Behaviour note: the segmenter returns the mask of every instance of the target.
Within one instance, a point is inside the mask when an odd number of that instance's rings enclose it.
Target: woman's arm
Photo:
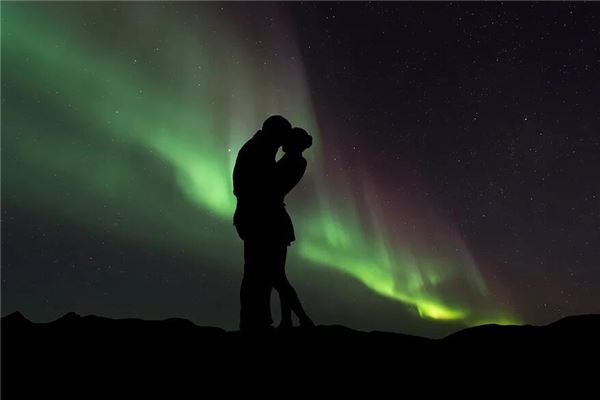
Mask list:
[[[301,155],[298,157],[283,156],[281,160],[279,160],[276,165],[275,184],[278,192],[284,196],[288,193],[298,184],[305,172],[307,165],[307,161]]]

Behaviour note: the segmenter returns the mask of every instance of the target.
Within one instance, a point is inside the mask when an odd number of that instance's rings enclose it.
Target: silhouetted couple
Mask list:
[[[306,169],[307,163],[301,153],[312,145],[312,137],[302,128],[293,128],[287,120],[280,116],[271,116],[263,124],[262,128],[247,141],[239,151],[233,173],[233,184],[237,205],[234,216],[234,224],[240,237],[244,242],[244,272],[240,292],[241,307],[240,318],[240,330],[258,331],[269,328],[272,322],[270,303],[271,291],[273,287],[278,291],[281,307],[281,328],[288,328],[292,326],[292,310],[297,316],[301,326],[314,326],[312,321],[305,312],[294,289],[288,280],[285,271],[287,248],[295,238],[292,221],[285,208],[284,197],[301,179]],[[281,146],[285,154],[280,160],[276,162],[276,154]]]

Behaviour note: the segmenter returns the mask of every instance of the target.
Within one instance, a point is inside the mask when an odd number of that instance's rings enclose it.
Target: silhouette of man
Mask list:
[[[291,123],[281,116],[271,116],[265,120],[261,129],[249,139],[239,151],[233,171],[233,187],[237,202],[233,220],[239,236],[244,242],[244,273],[240,290],[240,330],[260,330],[271,326],[270,298],[273,273],[283,261],[284,265],[287,246],[293,239],[293,227],[290,231],[291,221],[285,209],[277,182],[276,163],[276,154],[291,131]]]

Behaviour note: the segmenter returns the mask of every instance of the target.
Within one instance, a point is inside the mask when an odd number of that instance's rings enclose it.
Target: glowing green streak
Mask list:
[[[468,316],[468,311],[457,307],[448,306],[430,290],[425,290],[422,276],[418,267],[410,263],[407,257],[403,262],[393,257],[383,243],[377,243],[373,246],[360,234],[360,230],[346,230],[329,215],[320,223],[313,221],[313,233],[308,240],[301,241],[299,245],[300,253],[309,260],[338,269],[356,276],[366,285],[380,294],[415,306],[420,316],[436,319],[462,319]],[[425,276],[429,284],[435,285],[440,282],[441,277],[433,272]],[[397,270],[404,272],[402,277],[394,278]],[[431,270],[433,263],[425,263]],[[318,231],[322,231],[322,235],[318,235]],[[353,238],[351,232],[355,233]]]
[[[178,172],[177,180],[191,200],[223,217],[231,215],[234,205],[225,150],[228,146],[226,138],[219,140],[218,127],[211,123],[210,109],[202,109],[202,95],[186,98],[160,96],[160,88],[154,88],[152,82],[131,83],[129,78],[137,74],[127,65],[116,69],[92,51],[72,46],[56,47],[55,43],[60,43],[64,40],[27,30],[26,22],[17,34],[6,40],[7,50],[16,57],[32,57],[36,67],[30,69],[24,83],[30,86],[30,90],[44,86],[48,75],[65,84],[60,86],[61,98],[54,98],[58,105],[64,104],[66,98],[79,105],[81,115],[74,117],[103,128],[117,140],[137,143],[147,147],[174,165]],[[77,101],[85,95],[94,98],[93,102]],[[195,65],[201,65],[200,57],[191,61]],[[85,87],[87,92],[81,93],[81,87]]]

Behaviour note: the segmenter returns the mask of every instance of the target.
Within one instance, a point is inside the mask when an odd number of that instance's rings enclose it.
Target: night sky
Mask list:
[[[569,314],[600,313],[600,3],[108,3],[2,3],[2,316],[18,310],[34,321],[50,321],[70,311],[119,318],[187,318],[198,324],[237,329],[243,257],[242,245],[231,222],[235,204],[230,177],[237,152],[269,115],[281,114],[314,136],[314,146],[306,152],[308,173],[285,201],[295,224],[297,240],[290,248],[287,271],[305,306],[317,324],[342,324],[358,329],[395,331],[437,337],[466,326],[484,323],[548,323]]]

